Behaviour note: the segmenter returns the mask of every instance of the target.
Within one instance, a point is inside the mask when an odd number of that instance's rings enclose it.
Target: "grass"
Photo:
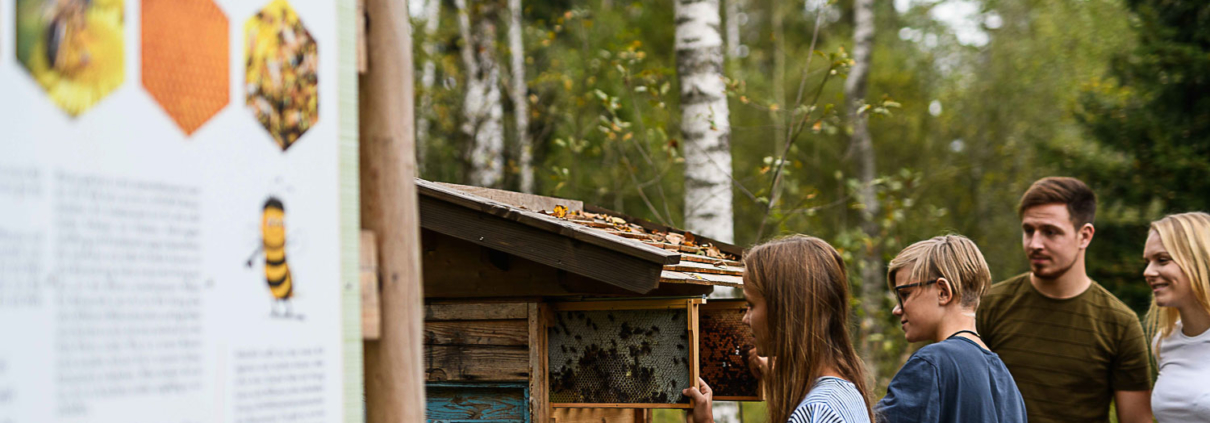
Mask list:
[[[742,409],[743,423],[767,423],[767,412],[766,403],[762,402],[741,402],[740,404]],[[654,423],[685,423],[686,410],[668,409],[657,409],[653,411],[653,417]]]

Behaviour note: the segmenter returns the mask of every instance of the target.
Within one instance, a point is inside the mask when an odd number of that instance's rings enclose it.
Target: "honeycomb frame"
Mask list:
[[[702,334],[699,341],[701,376],[714,392],[713,399],[727,401],[764,401],[763,389],[759,381],[750,371],[747,364],[747,353],[755,344],[755,339],[751,331],[742,321],[746,308],[746,300],[712,300],[700,307],[699,316],[699,324]]]
[[[682,389],[698,386],[699,367],[698,362],[698,307],[703,301],[699,298],[683,299],[567,302],[550,304],[550,312],[545,321],[547,365],[548,397],[551,408],[674,408],[691,409],[694,405],[692,399],[680,394]],[[637,322],[643,319],[645,323],[639,328]]]

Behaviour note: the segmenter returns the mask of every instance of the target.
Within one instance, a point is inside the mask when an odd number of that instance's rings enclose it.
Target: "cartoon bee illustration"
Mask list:
[[[246,266],[251,268],[257,255],[264,253],[264,268],[265,278],[275,303],[271,308],[271,315],[278,316],[276,304],[281,303],[284,308],[284,317],[291,317],[290,301],[294,295],[294,287],[290,269],[287,263],[286,254],[286,247],[285,212],[283,203],[277,197],[269,197],[263,205],[261,224],[262,243],[247,261]]]

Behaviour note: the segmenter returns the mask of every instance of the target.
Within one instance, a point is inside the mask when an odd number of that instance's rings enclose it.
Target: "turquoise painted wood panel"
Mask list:
[[[473,384],[431,383],[426,386],[427,407],[426,411],[427,421],[431,423],[529,423],[528,388],[523,384]]]

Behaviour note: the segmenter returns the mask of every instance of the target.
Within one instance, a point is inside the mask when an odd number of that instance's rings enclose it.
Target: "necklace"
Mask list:
[[[945,339],[949,339],[959,335],[960,334],[964,333],[968,333],[975,336],[976,337],[981,339],[981,336],[976,332],[972,330],[959,330],[948,337]]]

